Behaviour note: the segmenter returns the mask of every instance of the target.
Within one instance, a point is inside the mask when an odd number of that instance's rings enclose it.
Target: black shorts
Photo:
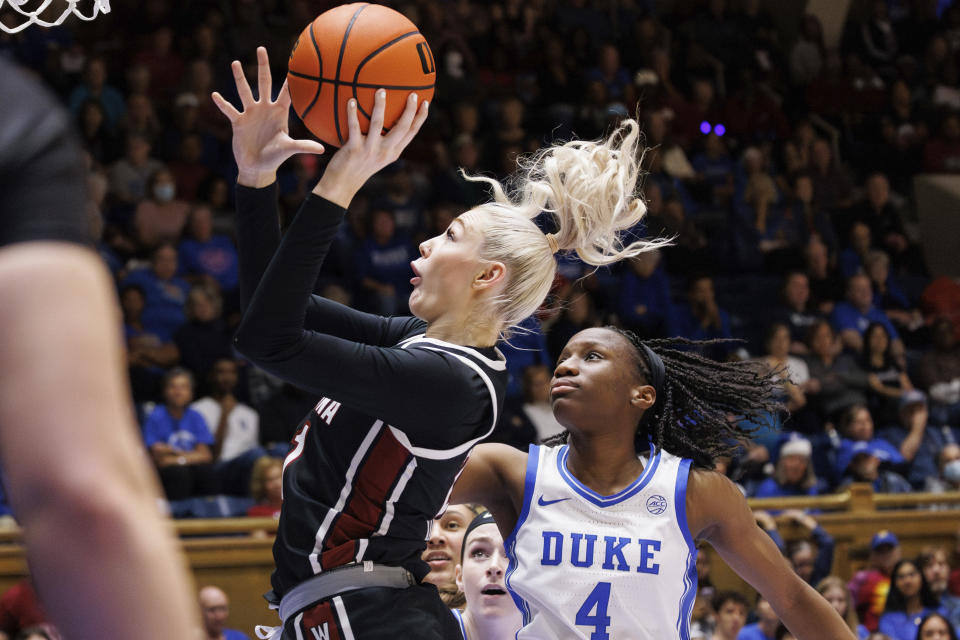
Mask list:
[[[314,640],[318,638],[333,640],[396,640],[400,638],[422,640],[455,640],[462,637],[459,624],[441,600],[435,585],[424,583],[403,589],[375,587],[356,590],[320,601],[293,615],[285,625],[281,640]]]

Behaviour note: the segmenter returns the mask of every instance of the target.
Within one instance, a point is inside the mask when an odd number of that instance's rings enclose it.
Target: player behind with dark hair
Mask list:
[[[775,372],[752,362],[719,363],[682,349],[698,344],[684,339],[640,341],[634,334],[610,327],[587,329],[575,335],[561,352],[551,384],[553,413],[567,431],[541,446],[532,445],[528,454],[498,444],[477,446],[454,488],[453,501],[479,501],[490,509],[504,534],[511,562],[507,580],[526,621],[517,638],[558,637],[591,634],[652,639],[687,637],[696,588],[696,542],[708,541],[734,570],[756,588],[800,640],[853,637],[836,612],[792,570],[770,538],[759,527],[741,492],[729,479],[713,470],[715,459],[727,455],[749,435],[739,426],[744,419],[754,421],[774,408]]]

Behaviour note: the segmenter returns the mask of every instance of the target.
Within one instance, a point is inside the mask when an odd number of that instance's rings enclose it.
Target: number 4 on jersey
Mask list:
[[[599,582],[583,603],[576,615],[575,622],[576,626],[587,626],[595,629],[590,636],[590,640],[609,640],[609,635],[606,630],[610,623],[610,618],[607,614],[607,610],[610,593],[611,584],[607,582]]]

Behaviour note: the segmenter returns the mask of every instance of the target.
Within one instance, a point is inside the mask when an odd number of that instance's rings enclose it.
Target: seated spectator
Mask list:
[[[852,599],[851,594],[843,580],[836,576],[828,576],[815,585],[817,590],[831,605],[846,622],[852,632],[860,640],[865,640],[870,634],[869,630],[860,623]]]
[[[773,371],[782,371],[784,375],[781,379],[782,384],[784,409],[796,420],[797,414],[807,403],[805,392],[810,379],[808,364],[803,359],[789,355],[790,335],[788,325],[781,323],[773,323],[767,329],[764,342],[766,353],[762,361]]]
[[[762,498],[792,496],[814,496],[819,494],[819,486],[810,461],[812,450],[811,442],[798,434],[793,433],[786,438],[780,447],[777,456],[773,475],[765,479],[757,488],[753,497]]]
[[[841,416],[839,425],[842,438],[841,451],[857,443],[869,443],[871,448],[877,451],[879,456],[890,465],[903,465],[906,461],[896,446],[881,438],[876,437],[874,421],[868,408],[862,404],[856,404],[846,409]]]
[[[793,179],[793,201],[789,204],[790,210],[790,218],[797,227],[799,239],[804,246],[814,237],[823,242],[831,253],[835,253],[838,248],[838,240],[833,223],[825,211],[814,198],[813,181],[808,173],[797,173]]]
[[[396,315],[406,308],[406,300],[409,294],[411,273],[409,264],[413,257],[408,241],[397,233],[393,215],[388,209],[376,209],[371,214],[370,235],[361,245],[356,255],[356,277],[362,291],[361,302],[366,310],[386,316]]]
[[[864,269],[871,281],[874,292],[874,306],[884,312],[894,324],[907,332],[914,332],[923,325],[923,317],[921,312],[914,307],[890,271],[890,258],[884,251],[872,250],[867,253],[864,263]]]
[[[853,202],[853,185],[846,173],[834,157],[833,150],[829,142],[822,138],[818,138],[812,143],[810,168],[814,189],[814,199],[829,211],[840,210],[849,207]]]
[[[238,255],[232,240],[224,235],[214,235],[213,212],[208,205],[197,205],[191,210],[187,229],[189,236],[181,241],[178,247],[178,253],[180,260],[179,273],[188,280],[196,282],[204,276],[214,278],[223,292],[231,292],[238,287]]]
[[[232,345],[229,332],[226,328],[222,315],[222,299],[215,283],[205,283],[193,286],[187,298],[186,309],[187,322],[178,328],[174,334],[173,339],[181,354],[181,364],[197,377],[203,376],[204,383],[200,385],[202,393],[208,388],[205,378],[219,358],[230,357],[232,353]]]
[[[873,633],[877,630],[879,619],[883,612],[886,596],[890,587],[890,578],[893,568],[901,559],[901,550],[897,536],[888,530],[882,530],[872,536],[867,567],[857,572],[848,584],[858,617],[865,627]]]
[[[709,203],[718,207],[726,207],[730,202],[734,192],[733,176],[735,167],[723,138],[711,131],[704,139],[704,150],[692,158],[692,165],[697,173],[697,179],[703,183],[707,190]]]
[[[666,337],[672,307],[669,278],[661,263],[661,254],[659,250],[654,250],[642,254],[628,261],[620,290],[618,313],[624,326],[645,338]],[[565,344],[568,335],[561,344]]]
[[[131,208],[135,205],[146,196],[147,185],[150,177],[163,167],[162,163],[151,156],[152,145],[149,139],[140,133],[131,133],[127,135],[125,155],[110,166],[108,171],[109,187],[109,193],[118,204]]]
[[[863,272],[865,268],[865,259],[873,244],[870,227],[862,221],[854,221],[847,232],[847,245],[838,255],[838,264],[841,275],[845,278],[849,278],[855,274]]]
[[[153,173],[148,182],[145,198],[137,204],[133,218],[133,227],[134,237],[142,249],[151,250],[163,243],[168,242],[176,243],[180,238],[186,223],[190,205],[176,198],[176,187],[172,173],[164,166]]]
[[[93,99],[102,105],[106,124],[114,130],[119,124],[125,113],[126,107],[121,92],[107,83],[107,68],[106,61],[101,57],[90,57],[87,62],[84,70],[82,84],[73,89],[67,101],[71,110],[75,114],[79,114],[84,104]]]
[[[123,317],[127,362],[134,400],[137,404],[154,400],[159,396],[161,380],[166,369],[177,363],[180,355],[179,350],[171,339],[163,340],[156,334],[146,330],[142,321],[142,316],[145,305],[145,296],[142,288],[135,284],[127,284],[120,291],[120,301]]]
[[[164,403],[157,406],[148,416],[143,428],[144,441],[158,470],[168,500],[176,500],[194,496],[215,494],[219,490],[212,464],[213,459],[210,447],[215,441],[201,414],[189,407],[193,394],[193,376],[185,369],[173,368],[164,379]]]
[[[811,380],[806,389],[808,400],[817,411],[822,420],[832,419],[834,415],[855,404],[866,403],[867,376],[851,355],[839,353],[839,346],[830,324],[825,320],[819,320],[810,330],[807,341],[810,352],[806,359]]]
[[[934,477],[927,476],[923,490],[932,493],[942,493],[948,491],[960,491],[960,445],[954,444],[948,444],[942,448],[937,456],[937,463],[938,475]]]
[[[522,398],[513,399],[506,402],[494,432],[486,441],[506,443],[526,451],[529,444],[537,442],[563,431],[563,427],[557,422],[552,412],[550,393],[551,371],[546,365],[536,364],[524,368],[522,374]]]
[[[960,444],[960,427],[952,427],[948,425],[937,425],[930,422],[926,399],[922,392],[914,390],[906,393],[901,397],[896,423],[883,429],[881,435],[883,439],[898,447],[903,457],[911,465],[908,478],[913,486],[919,489],[925,486],[928,479],[934,480],[938,477],[937,457],[951,444]]]
[[[912,490],[911,486],[902,476],[886,467],[889,460],[889,451],[870,442],[861,441],[852,443],[841,449],[837,457],[837,473],[842,479],[840,488],[844,488],[854,482],[870,483],[876,493],[906,493]]]
[[[890,589],[887,596],[883,614],[880,618],[878,628],[880,632],[885,633],[893,640],[913,640],[917,639],[918,621],[923,617],[932,613],[942,613],[938,599],[933,594],[923,574],[914,560],[900,560],[892,569]]]
[[[556,320],[550,325],[546,338],[547,349],[550,357],[549,363],[556,362],[562,349],[573,335],[584,329],[602,325],[597,314],[592,293],[579,283],[572,285],[560,302],[561,310]]]
[[[913,386],[900,360],[894,356],[890,337],[884,324],[877,322],[872,322],[865,331],[863,337],[864,347],[861,359],[861,366],[867,373],[869,386],[867,391],[868,407],[875,420],[882,425],[890,424],[896,420],[901,398],[908,392],[913,390]]]
[[[223,493],[244,496],[248,494],[252,469],[256,461],[267,453],[259,446],[259,417],[256,411],[236,398],[235,393],[238,381],[238,369],[236,361],[228,357],[221,357],[216,360],[208,373],[210,384],[210,394],[192,403],[189,407],[201,414],[212,437],[211,454]]]
[[[522,321],[514,332],[506,339],[498,343],[498,347],[507,359],[506,367],[509,374],[506,396],[507,400],[516,399],[522,397],[522,373],[527,367],[538,364],[552,366],[555,360],[551,358],[547,350],[547,345],[542,326],[535,315]]]
[[[712,638],[716,640],[736,640],[741,630],[745,625],[749,608],[749,604],[745,597],[736,591],[722,591],[716,593],[713,598],[712,603],[715,614],[715,626]]]
[[[77,122],[77,126],[83,146],[91,158],[97,165],[106,166],[118,159],[122,149],[121,142],[112,128],[107,122],[103,105],[99,100],[90,98],[81,104]]]
[[[957,640],[957,633],[955,625],[952,625],[948,619],[939,613],[934,612],[927,615],[919,622],[916,639],[919,640]]]
[[[846,300],[837,303],[831,316],[831,323],[840,336],[845,348],[855,353],[862,353],[864,344],[863,335],[870,324],[875,322],[883,324],[891,339],[892,351],[895,357],[900,357],[904,352],[904,347],[899,335],[887,316],[874,306],[872,289],[869,278],[865,275],[857,274],[848,279]]]
[[[696,340],[728,339],[732,337],[728,312],[720,308],[716,300],[713,280],[709,275],[692,276],[688,282],[686,302],[676,306],[672,319],[671,335]],[[704,355],[723,360],[728,350],[728,345],[717,345],[708,349],[709,353]]]
[[[218,587],[210,585],[202,588],[199,592],[199,604],[203,621],[203,640],[251,640],[247,635],[238,630],[226,628],[226,623],[229,616],[229,600],[225,592]]]
[[[907,237],[903,224],[900,203],[903,199],[892,194],[888,178],[882,173],[874,173],[867,178],[865,185],[865,198],[851,213],[851,219],[867,225],[874,245],[888,253],[899,267],[904,261],[908,267],[911,256],[916,250]]]
[[[823,529],[813,517],[800,510],[786,510],[784,516],[806,529],[810,538],[791,541],[786,546],[784,553],[797,575],[810,585],[817,585],[822,578],[829,574],[832,567],[835,546],[833,537]]]
[[[811,238],[804,249],[804,270],[808,277],[811,295],[811,299],[808,306],[823,314],[828,314],[832,312],[835,305],[843,296],[842,287],[839,283],[839,279],[834,269],[830,265],[830,254],[827,245],[818,238]]]
[[[282,502],[282,473],[283,461],[278,458],[263,456],[257,460],[253,467],[251,478],[250,492],[256,503],[248,509],[247,516],[252,517],[270,517],[279,519]]]
[[[960,628],[960,598],[950,593],[948,589],[948,584],[950,569],[946,550],[942,547],[927,546],[921,551],[917,558],[917,564],[934,597],[939,600],[941,612],[955,628]]]
[[[180,198],[188,202],[196,200],[201,185],[212,175],[212,170],[203,162],[204,148],[204,139],[200,134],[193,132],[188,132],[181,138],[176,159],[170,162],[169,169],[175,181],[176,191]]]
[[[176,276],[177,264],[177,252],[174,246],[169,244],[162,244],[153,251],[150,266],[133,270],[121,283],[121,288],[134,284],[139,286],[145,295],[145,305],[142,317],[144,329],[155,334],[164,342],[169,340],[177,329],[185,322],[184,307],[190,286],[184,281]]]
[[[791,271],[785,276],[782,287],[780,304],[775,308],[772,314],[773,321],[785,324],[788,328],[790,333],[790,342],[789,353],[796,355],[801,355],[809,353],[809,349],[804,342],[807,332],[822,316],[816,309],[811,306],[811,295],[809,279],[807,275],[801,271]]]
[[[780,626],[779,618],[768,601],[761,596],[758,600],[754,610],[757,620],[756,622],[745,626],[741,629],[737,636],[737,640],[775,640],[777,628]]]
[[[931,329],[932,349],[924,353],[921,357],[916,369],[918,386],[926,390],[931,402],[930,407],[931,416],[936,423],[943,424],[960,425],[960,346],[957,342],[953,324],[948,317],[941,317],[935,320]]]

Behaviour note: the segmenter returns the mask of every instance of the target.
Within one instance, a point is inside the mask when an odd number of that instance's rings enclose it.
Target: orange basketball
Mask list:
[[[418,103],[433,98],[436,72],[433,55],[425,39],[411,21],[395,10],[377,4],[353,3],[333,8],[318,16],[300,35],[291,52],[288,67],[288,84],[294,110],[311,132],[328,145],[341,146],[348,138],[347,103],[351,97],[357,100],[359,121],[363,132],[367,133],[376,89],[384,88],[387,92],[384,125],[385,131],[394,125],[404,110],[410,92],[418,93]]]

